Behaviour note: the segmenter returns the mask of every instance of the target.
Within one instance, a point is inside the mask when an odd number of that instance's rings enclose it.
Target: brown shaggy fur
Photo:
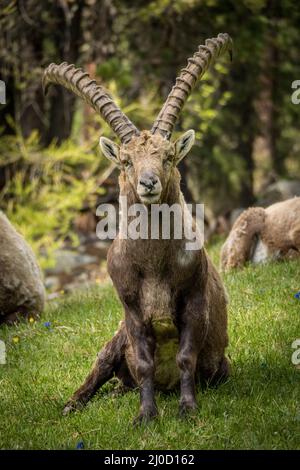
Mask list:
[[[24,239],[14,228],[4,214],[0,211],[0,323],[12,323],[22,316],[29,317],[27,316],[37,317],[42,311],[44,306],[45,294],[41,273],[34,255],[31,249]]]
[[[257,262],[275,259],[282,259],[300,256],[300,198],[296,197],[285,201],[274,204],[265,209],[260,207],[248,209],[241,214],[236,221],[228,237],[221,250],[221,266],[223,270],[230,270],[230,269],[243,266],[247,261]],[[263,255],[257,257],[257,247],[263,247]]]
[[[137,422],[155,416],[157,412],[153,388],[170,390],[180,383],[180,412],[184,413],[196,408],[195,383],[200,378],[207,382],[216,383],[228,376],[229,364],[224,354],[228,343],[227,331],[226,294],[219,276],[203,248],[196,251],[185,251],[185,240],[121,239],[118,235],[108,253],[108,270],[124,308],[125,318],[114,337],[100,352],[93,369],[82,386],[74,394],[65,407],[64,414],[86,403],[105,382],[115,375],[121,379],[125,387],[140,387],[141,405]],[[145,131],[138,137],[133,138],[130,143],[120,148],[118,157],[121,167],[120,182],[120,195],[128,197],[128,206],[140,201],[138,189],[142,175],[156,174],[161,184],[160,203],[179,203],[184,211],[186,207],[180,188],[180,176],[176,166],[177,162],[176,146],[158,135],[154,136]],[[129,157],[132,165],[123,166]]]

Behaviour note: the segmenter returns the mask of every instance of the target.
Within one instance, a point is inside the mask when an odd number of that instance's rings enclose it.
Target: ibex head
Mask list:
[[[104,137],[100,137],[100,146],[104,155],[118,166],[123,174],[123,180],[129,183],[140,201],[145,204],[157,203],[162,201],[162,197],[165,189],[166,189],[173,170],[180,161],[188,152],[194,143],[195,135],[194,130],[189,130],[173,143],[163,137],[159,134],[153,134],[148,131],[144,131],[139,135],[133,136],[129,143],[121,146]]]
[[[83,99],[95,109],[104,119],[121,140],[121,146],[104,137],[100,137],[100,146],[105,156],[118,165],[126,178],[134,189],[141,202],[146,203],[155,203],[159,201],[170,177],[172,170],[188,152],[194,143],[195,135],[193,130],[188,131],[173,143],[170,140],[175,124],[181,111],[197,80],[201,78],[213,60],[228,50],[231,55],[232,45],[231,38],[226,34],[220,33],[217,38],[207,40],[188,61],[187,65],[181,72],[167,99],[150,131],[140,132],[128,118],[122,112],[105,90],[80,69],[65,62],[59,65],[50,64],[43,74],[43,87],[46,92],[50,83],[60,84],[72,91]]]

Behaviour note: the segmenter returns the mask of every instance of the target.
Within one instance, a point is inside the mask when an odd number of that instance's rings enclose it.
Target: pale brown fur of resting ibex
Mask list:
[[[34,254],[29,246],[24,239],[14,228],[4,214],[0,210],[0,323],[12,323],[23,317],[37,317],[43,310],[45,298],[45,292],[43,284],[41,272]]]
[[[112,243],[107,260],[108,270],[125,311],[125,319],[111,341],[101,350],[93,369],[84,382],[65,406],[64,413],[85,404],[105,382],[115,375],[120,378],[126,387],[139,387],[141,400],[137,422],[154,417],[157,413],[154,391],[156,387],[167,391],[181,384],[180,411],[185,413],[196,408],[196,383],[199,378],[211,383],[217,383],[228,376],[230,366],[224,352],[228,344],[227,330],[226,294],[219,276],[203,248],[188,251],[185,240],[174,237],[175,225],[171,222],[170,239],[165,239],[160,235],[158,239],[125,239],[119,236]],[[46,88],[50,82],[61,84],[81,96],[96,109],[120,137],[121,146],[104,137],[99,140],[103,154],[118,166],[121,172],[119,180],[120,190],[121,227],[123,228],[124,214],[123,198],[127,196],[127,207],[139,202],[148,208],[148,218],[154,210],[153,204],[178,204],[190,227],[194,223],[189,213],[180,189],[180,175],[176,167],[194,144],[195,131],[189,130],[173,143],[170,139],[178,115],[198,78],[202,76],[212,60],[231,48],[231,41],[228,35],[219,34],[218,38],[207,40],[205,46],[201,46],[181,72],[151,130],[139,132],[114,103],[104,90],[92,81],[79,69],[65,63],[58,66],[53,64],[45,71],[44,82]]]
[[[221,266],[224,271],[243,266],[248,261],[256,263],[264,262],[270,260],[292,258],[300,256],[300,198],[296,197],[285,201],[274,204],[265,209],[260,207],[250,208],[243,212],[235,222],[229,235],[221,250]]]

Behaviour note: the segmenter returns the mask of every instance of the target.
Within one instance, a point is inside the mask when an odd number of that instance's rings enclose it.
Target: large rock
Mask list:
[[[32,250],[25,240],[15,229],[4,214],[0,210],[0,323],[11,323],[17,320],[21,316],[28,316],[37,317],[42,311],[44,306],[45,296],[45,292],[41,272],[34,254]]]
[[[300,196],[300,180],[280,180],[268,186],[259,198],[256,204],[258,206],[266,207],[275,203],[283,201],[291,198],[295,196]]]

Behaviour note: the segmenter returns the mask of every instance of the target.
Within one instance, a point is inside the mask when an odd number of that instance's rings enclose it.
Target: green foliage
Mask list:
[[[195,199],[207,202],[216,213],[227,211],[239,205],[246,206],[253,203],[256,195],[255,191],[264,181],[253,181],[257,177],[256,165],[260,167],[263,179],[267,179],[271,170],[278,177],[299,178],[299,134],[298,130],[299,107],[291,104],[291,82],[299,76],[299,50],[296,37],[299,26],[300,11],[298,3],[292,0],[282,2],[259,0],[245,0],[238,2],[231,0],[220,2],[214,0],[192,1],[181,1],[157,0],[147,3],[117,2],[123,14],[123,26],[128,44],[127,59],[133,66],[135,77],[139,76],[144,88],[149,81],[156,82],[160,95],[165,97],[174,81],[176,71],[183,67],[187,59],[206,38],[215,36],[220,31],[227,31],[233,39],[233,61],[230,65],[228,59],[214,65],[195,90],[184,111],[179,125],[182,129],[195,128],[198,140],[189,165],[188,182]],[[263,136],[266,153],[258,154],[256,143]]]
[[[57,244],[63,239],[76,211],[80,209],[80,198],[93,201],[96,173],[105,164],[95,156],[96,142],[101,134],[116,138],[101,118],[87,113],[85,108],[62,88],[53,87],[45,99],[41,92],[41,76],[44,68],[51,62],[69,61],[88,69],[111,94],[122,109],[140,129],[149,129],[171,88],[178,72],[201,43],[221,31],[229,33],[233,37],[234,51],[232,64],[227,56],[215,63],[194,90],[184,109],[174,134],[192,128],[196,130],[196,145],[182,165],[186,169],[183,184],[188,187],[195,200],[205,202],[217,216],[238,206],[250,206],[270,177],[300,178],[299,106],[291,103],[291,83],[300,77],[300,66],[298,41],[300,18],[300,9],[297,0],[243,0],[239,2],[232,0],[155,0],[147,2],[126,0],[75,2],[41,2],[30,0],[21,3],[20,8],[15,0],[10,0],[0,14],[0,78],[6,80],[8,104],[0,107],[1,128],[1,173],[13,177],[1,193],[1,206],[23,230],[38,251],[49,249],[46,234]],[[37,167],[43,176],[39,178],[31,177]],[[256,145],[262,138],[265,145],[261,152]],[[69,136],[73,137],[60,147],[51,141],[60,143]],[[94,123],[87,132],[89,117]],[[35,131],[39,131],[40,141],[38,145]],[[41,222],[44,229],[37,227]]]
[[[48,306],[43,318],[34,324],[23,323],[16,327],[3,327],[0,335],[7,348],[7,365],[0,365],[0,448],[5,449],[75,449],[77,442],[83,440],[86,449],[299,449],[299,372],[291,362],[292,343],[300,334],[299,301],[293,296],[299,289],[299,264],[295,261],[255,267],[249,266],[243,270],[226,274],[225,282],[230,297],[229,314],[229,353],[232,365],[232,375],[228,382],[215,389],[207,389],[198,392],[199,411],[187,422],[177,417],[179,394],[157,394],[159,417],[147,426],[137,429],[132,427],[132,420],[138,410],[139,395],[136,390],[122,396],[112,394],[113,383],[106,384],[83,410],[66,417],[61,415],[64,403],[86,377],[100,348],[110,339],[122,315],[122,308],[111,286],[80,292]],[[219,244],[210,248],[214,261],[218,263]],[[50,329],[44,326],[45,321],[51,321]]]
[[[44,149],[40,147],[37,133],[33,133],[26,141],[20,136],[5,136],[0,141],[0,166],[10,167],[13,177],[9,178],[0,195],[0,206],[12,222],[32,245],[44,267],[51,263],[51,253],[67,238],[76,245],[76,237],[72,229],[72,222],[85,203],[94,207],[97,195],[102,191],[97,186],[97,178],[107,163],[96,154],[95,145],[86,144],[78,145],[69,139],[59,146],[54,143]]]

